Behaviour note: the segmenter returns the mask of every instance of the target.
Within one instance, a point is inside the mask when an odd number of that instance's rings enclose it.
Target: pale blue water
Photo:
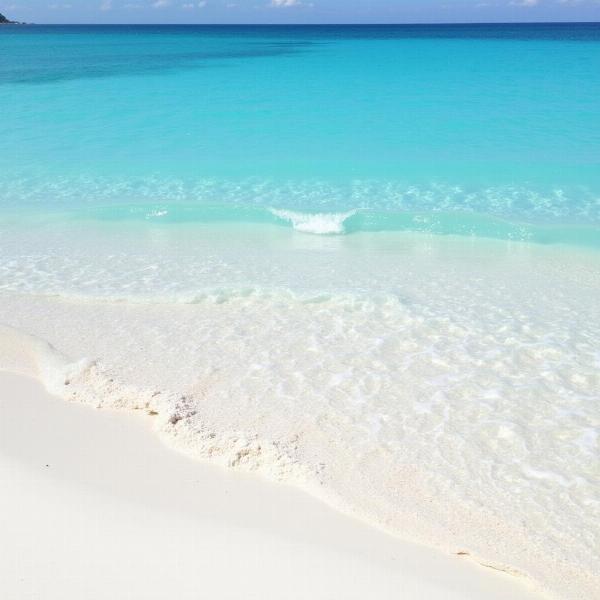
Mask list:
[[[335,231],[409,230],[600,246],[600,24],[568,25],[509,25],[341,27],[16,27],[0,29],[0,207],[4,216],[56,213],[113,220],[161,217],[163,221],[242,221],[289,224],[268,209],[313,213],[335,213],[359,210],[333,227]]]

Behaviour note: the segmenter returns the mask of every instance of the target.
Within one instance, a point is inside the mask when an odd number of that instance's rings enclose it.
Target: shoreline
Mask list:
[[[361,332],[361,352],[372,345],[372,360],[380,361],[377,340],[388,339],[389,364],[399,364],[417,348],[428,348],[427,311],[426,282],[444,286],[446,297],[464,298],[460,276],[450,281],[433,254],[427,253],[422,272],[425,284],[413,285],[414,274],[407,272],[414,297],[407,303],[403,297],[357,301],[354,297],[319,297],[314,303],[293,295],[217,294],[189,304],[154,304],[7,293],[0,318],[9,327],[0,327],[1,368],[38,378],[57,397],[97,407],[127,409],[151,415],[153,431],[165,445],[193,459],[259,474],[268,480],[291,484],[337,510],[381,531],[452,556],[461,555],[471,561],[530,580],[537,591],[571,599],[585,589],[595,598],[593,571],[584,570],[593,553],[582,558],[567,549],[568,531],[553,539],[537,518],[551,519],[553,512],[524,509],[524,502],[541,498],[515,490],[514,483],[503,488],[494,476],[487,491],[474,482],[491,455],[504,469],[512,467],[493,444],[504,439],[496,429],[477,446],[480,430],[460,421],[445,437],[435,438],[436,427],[445,414],[460,415],[466,406],[461,395],[448,396],[438,409],[420,412],[421,399],[413,397],[426,378],[429,361],[413,369],[412,378],[390,379],[408,427],[370,446],[365,417],[347,411],[358,405],[338,396],[355,379],[332,380],[329,374],[348,367],[344,352],[355,352],[358,342],[348,337],[326,338],[342,309],[346,332]],[[491,311],[522,309],[554,280],[548,277],[562,268],[552,252],[525,253],[507,250],[506,256],[478,256],[475,292],[485,292]],[[457,357],[456,377],[478,377],[479,369],[469,371],[469,359],[482,351],[464,353],[463,332],[471,332],[475,344],[497,320],[479,322],[469,311],[456,314],[456,325],[434,329],[446,342],[437,364],[446,365],[449,355]],[[520,378],[540,358],[557,356],[553,344],[530,353],[528,344],[548,334],[547,323],[561,326],[563,316],[550,312],[536,315],[536,329],[523,332],[511,328],[524,347],[513,366]],[[489,415],[476,413],[473,422],[519,424],[520,407],[495,403],[491,395],[472,405],[473,410],[490,410]],[[508,266],[520,277],[535,261],[537,280],[530,277],[508,303],[494,296],[493,282],[506,276]],[[468,245],[445,239],[445,261],[460,275],[471,263],[463,258]],[[578,309],[583,316],[583,302],[592,290],[582,286],[596,270],[586,260],[568,274],[573,280],[579,275]],[[400,341],[409,344],[400,354],[390,341],[390,332],[406,330],[408,322],[416,333]],[[334,386],[320,404],[314,390],[316,380]],[[298,245],[310,252],[322,240],[298,234]],[[487,381],[483,389],[498,387],[509,400],[513,394],[504,381]],[[308,386],[295,388],[299,360]],[[542,419],[544,405],[520,405]],[[374,404],[374,411],[399,411],[400,407]],[[504,335],[485,344],[504,349]],[[566,524],[582,527],[581,514]],[[368,364],[359,363],[356,375],[367,372]],[[568,395],[555,392],[558,407]],[[457,447],[446,447],[456,431]],[[522,484],[536,483],[536,479],[520,477]],[[559,289],[570,283],[564,276]],[[313,345],[305,349],[307,334]],[[278,346],[271,345],[277,331]],[[503,510],[512,501],[512,512]],[[362,428],[355,437],[353,427]]]
[[[0,580],[0,590],[10,598],[41,597],[48,599],[83,593],[86,598],[103,598],[108,590],[127,590],[128,597],[163,598],[166,593],[181,600],[207,590],[214,598],[252,597],[323,598],[395,598],[400,587],[405,598],[452,599],[537,598],[528,581],[483,568],[470,561],[395,538],[332,509],[300,490],[189,459],[165,447],[140,418],[109,410],[93,413],[90,407],[69,403],[49,395],[38,382],[23,376],[0,371],[0,468],[5,490],[0,501],[1,513],[12,517],[3,523],[0,561],[13,567]]]

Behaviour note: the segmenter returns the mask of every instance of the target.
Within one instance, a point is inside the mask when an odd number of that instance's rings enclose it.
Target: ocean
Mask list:
[[[0,367],[37,374],[55,394],[99,406],[134,408],[155,414],[156,430],[168,444],[188,454],[298,485],[334,506],[396,534],[454,552],[529,580],[556,598],[600,598],[600,24],[327,26],[33,26],[0,28]]]

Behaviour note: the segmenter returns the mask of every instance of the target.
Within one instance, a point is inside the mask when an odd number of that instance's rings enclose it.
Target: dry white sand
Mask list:
[[[299,490],[190,460],[163,446],[141,417],[128,413],[101,411],[51,398],[35,380],[0,372],[0,598],[57,600],[188,599],[354,599],[523,599],[535,597],[524,580],[476,565],[464,557],[452,556],[394,538],[336,512]]]

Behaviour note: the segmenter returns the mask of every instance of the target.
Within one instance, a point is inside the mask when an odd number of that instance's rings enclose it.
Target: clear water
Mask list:
[[[69,399],[153,411],[162,438],[184,452],[300,485],[336,506],[390,530],[526,577],[559,598],[599,597],[600,493],[600,24],[353,27],[13,27],[0,29],[0,366],[38,374],[52,390]]]
[[[347,223],[347,231],[399,229],[600,245],[600,77],[600,25],[573,25],[338,27],[57,27],[5,28],[0,34],[0,105],[2,109],[0,167],[4,175],[1,209],[86,211],[103,218],[121,219],[158,213],[176,221],[208,219],[275,221],[268,208],[308,212],[343,212],[360,209]]]

